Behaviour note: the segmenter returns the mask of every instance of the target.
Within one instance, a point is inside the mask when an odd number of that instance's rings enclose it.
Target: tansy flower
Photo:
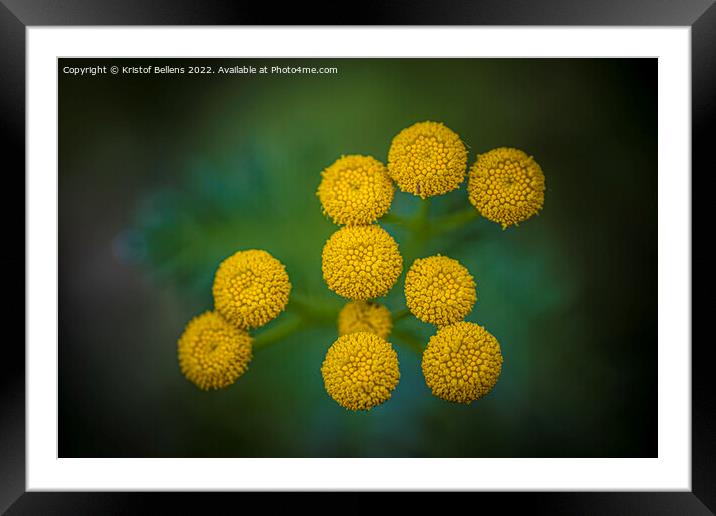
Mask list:
[[[234,327],[216,312],[210,311],[197,316],[189,322],[178,342],[178,358],[182,373],[199,388],[204,390],[224,388],[234,383],[247,369],[252,357],[252,340],[246,331]]]
[[[405,283],[405,294],[407,306],[413,315],[423,321],[440,327],[461,321],[471,311],[476,300],[476,284],[469,271],[456,260],[445,256],[440,255],[416,260],[407,272]]]
[[[288,276],[282,263],[263,250],[248,250],[238,252],[223,261],[217,270],[213,285],[213,294],[216,310],[230,322],[240,328],[245,329],[260,327],[277,317],[284,309],[288,302],[291,286]]]
[[[460,322],[440,329],[429,341],[422,358],[422,370],[427,385],[435,396],[449,401],[467,404],[484,396],[494,387],[500,375],[503,361],[498,341],[482,327],[470,322]]]
[[[479,155],[469,174],[468,187],[469,200],[483,216],[502,225],[503,229],[527,219],[540,211],[544,202],[545,178],[541,168],[532,157],[518,149],[501,147]]]
[[[328,394],[340,405],[351,410],[367,410],[388,400],[398,383],[400,376],[397,356],[391,345],[385,340],[372,333],[360,332],[339,337],[329,349],[321,368],[325,388]]]
[[[467,165],[467,151],[459,136],[441,123],[428,121],[415,124],[403,130],[393,139],[388,156],[388,173],[401,190],[425,198],[446,193],[458,188],[464,179]]]
[[[392,328],[392,320],[390,312],[384,305],[370,301],[353,301],[346,304],[340,312],[338,318],[338,332],[340,336],[352,333],[361,332],[371,332],[385,339],[389,336]]]
[[[389,210],[394,196],[394,187],[385,167],[381,162],[369,156],[351,155],[342,157],[322,172],[322,179],[317,192],[324,211],[337,225],[361,225],[373,223]]]
[[[396,241],[383,229],[377,225],[345,227],[335,232],[327,241],[322,251],[322,266],[323,276],[330,290],[346,298],[356,300],[365,300],[383,296],[392,288],[402,271],[403,262]]]

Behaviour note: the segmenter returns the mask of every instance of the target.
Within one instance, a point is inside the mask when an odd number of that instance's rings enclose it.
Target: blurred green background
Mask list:
[[[657,455],[657,106],[656,59],[442,59],[212,60],[60,59],[59,82],[59,455],[65,457],[289,457],[293,456],[556,457],[644,457]],[[321,247],[336,227],[323,217],[315,192],[323,169],[344,153],[370,154],[385,162],[392,137],[405,127],[423,119],[441,121],[458,133],[469,147],[471,166],[477,154],[498,146],[516,146],[534,156],[546,173],[546,205],[541,215],[506,231],[481,217],[411,250],[419,257],[440,252],[460,260],[476,277],[479,299],[469,319],[485,326],[500,341],[505,360],[501,380],[487,397],[466,407],[433,398],[422,377],[419,356],[409,344],[426,343],[433,328],[412,318],[398,322],[393,342],[400,360],[401,380],[390,401],[367,413],[350,413],[331,400],[323,389],[320,365],[337,332],[332,316],[345,302],[326,288],[321,275]],[[201,392],[180,374],[175,343],[189,318],[212,307],[211,282],[218,263],[236,250],[264,248],[285,263],[297,296],[329,317],[307,321],[293,334],[257,352],[248,372],[233,386],[221,392]],[[338,75],[104,75],[77,77],[61,73],[63,66],[116,65],[337,66]],[[431,218],[468,207],[465,187],[432,201]],[[391,213],[409,216],[419,207],[417,198],[397,192]],[[261,331],[276,331],[302,312],[291,302],[286,313]],[[394,311],[403,308],[402,277],[384,302]],[[409,245],[410,235],[398,225],[384,224],[402,247]]]

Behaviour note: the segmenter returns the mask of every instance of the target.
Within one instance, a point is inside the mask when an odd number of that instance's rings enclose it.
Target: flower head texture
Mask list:
[[[421,320],[439,327],[462,321],[472,309],[476,299],[476,284],[469,271],[456,260],[445,256],[438,255],[422,259],[416,259],[408,271],[405,280],[405,294],[407,306],[411,313]]]
[[[197,316],[188,323],[178,342],[178,356],[180,368],[185,377],[201,389],[205,390],[225,388],[234,383],[247,369],[252,357],[252,340],[246,331],[236,328],[215,312],[210,311]]]
[[[323,276],[330,290],[345,298],[356,300],[366,300],[383,296],[388,293],[397,280],[402,271],[403,261],[396,242],[384,229],[377,225],[344,227],[334,233],[325,244],[322,254],[322,268]]]
[[[401,190],[423,198],[444,194],[458,188],[465,178],[467,163],[467,150],[459,136],[441,123],[428,121],[415,124],[403,130],[393,139],[388,156],[388,173]]]
[[[394,194],[394,186],[383,163],[369,156],[350,155],[342,157],[322,172],[322,179],[317,192],[325,214],[329,216],[334,223],[341,225],[363,225],[373,223],[390,209]]]
[[[440,329],[429,341],[422,358],[422,370],[427,385],[435,396],[448,401],[467,404],[484,396],[491,391],[500,376],[503,360],[499,344],[496,338],[479,325],[469,322],[460,322]]]
[[[291,288],[289,278],[282,263],[263,250],[248,250],[238,252],[223,261],[217,270],[213,285],[213,294],[216,310],[230,322],[241,329],[256,328],[266,324],[278,316],[287,305]]]
[[[361,332],[371,332],[385,339],[389,336],[392,328],[392,318],[389,309],[381,304],[370,301],[353,301],[346,304],[340,312],[338,318],[338,332],[340,336],[352,333]]]
[[[340,336],[329,349],[322,365],[321,371],[327,393],[338,403],[345,408],[352,410],[367,410],[388,400],[398,383],[400,376],[397,355],[390,344],[384,339],[372,333],[361,332]]]
[[[536,214],[542,209],[544,201],[545,179],[542,169],[532,157],[518,149],[501,147],[479,155],[469,174],[468,185],[468,193],[471,204],[486,218],[502,225],[503,229],[527,219]]]

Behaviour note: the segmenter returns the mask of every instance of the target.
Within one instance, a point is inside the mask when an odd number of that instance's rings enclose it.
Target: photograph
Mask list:
[[[58,57],[57,62],[57,208],[58,226],[57,451],[60,458],[658,458],[658,312],[659,60],[655,58],[396,58]]]

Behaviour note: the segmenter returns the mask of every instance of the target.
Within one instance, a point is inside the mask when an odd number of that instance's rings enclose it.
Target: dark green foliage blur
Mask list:
[[[59,75],[59,273],[59,435],[60,457],[209,457],[367,456],[628,457],[657,456],[656,319],[657,160],[656,60],[569,59],[309,60],[61,60],[59,65],[255,65],[338,66],[338,75]],[[336,334],[333,316],[345,302],[326,288],[321,275],[321,246],[336,228],[323,216],[315,193],[322,170],[342,154],[369,154],[385,162],[391,138],[404,127],[423,120],[442,121],[468,144],[470,166],[477,154],[498,146],[515,146],[534,156],[546,174],[545,208],[539,216],[506,231],[482,217],[417,243],[401,226],[383,224],[397,238],[406,259],[440,253],[459,259],[477,279],[478,301],[468,320],[482,324],[500,340],[505,361],[499,384],[486,398],[465,407],[433,398],[423,379],[414,344],[424,345],[434,329],[411,318],[399,322],[392,340],[400,359],[401,380],[390,401],[367,413],[350,413],[331,400],[323,389],[320,365]],[[189,318],[212,307],[211,284],[218,262],[239,249],[263,248],[285,263],[297,297],[320,309],[327,318],[306,320],[297,332],[257,352],[248,372],[233,386],[221,392],[200,392],[179,373],[175,343]],[[465,186],[432,201],[431,219],[469,207]],[[420,200],[398,191],[391,212],[411,217]],[[402,278],[384,301],[394,312],[403,308]],[[255,336],[301,314],[291,302],[287,312]]]

